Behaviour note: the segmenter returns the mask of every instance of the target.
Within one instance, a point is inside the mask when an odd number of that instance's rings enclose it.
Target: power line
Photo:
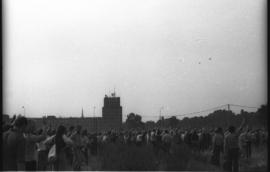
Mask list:
[[[241,105],[231,104],[229,105],[235,106],[247,108],[260,109],[257,107],[253,107]]]
[[[195,114],[206,112],[218,109],[222,107],[227,106],[227,104],[225,105],[219,106],[212,108],[200,111],[188,113],[179,115],[174,115],[177,116],[183,116]]]
[[[235,106],[249,108],[259,109],[260,108],[247,106],[232,104],[225,104],[220,106],[219,106],[203,110],[189,113],[182,114],[176,115],[174,115],[162,116],[168,118],[173,116],[177,117],[190,115],[197,114],[210,111],[220,109],[223,107],[227,107],[228,105],[231,106]],[[145,116],[139,115],[143,118],[149,118],[160,117],[159,115],[147,116]],[[123,115],[126,117],[129,115]]]
[[[215,110],[222,107],[227,106],[227,104],[221,106],[219,106],[212,108],[200,111],[193,112],[179,115],[175,115],[163,116],[164,117],[179,116],[184,116],[194,114],[205,112],[213,110]],[[139,115],[142,117],[160,117],[158,115],[150,116],[143,116]],[[127,117],[129,115],[123,115]]]

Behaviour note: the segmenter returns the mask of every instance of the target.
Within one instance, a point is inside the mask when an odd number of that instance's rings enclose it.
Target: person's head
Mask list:
[[[201,133],[206,133],[206,129],[204,128],[202,128],[201,131]]]
[[[49,136],[51,136],[51,129],[49,129],[51,128],[47,129],[46,134]]]
[[[81,133],[81,129],[82,129],[81,125],[77,125],[76,129],[77,133],[81,134],[79,133]]]
[[[65,134],[66,134],[66,128],[62,125],[61,125],[57,128],[56,135],[57,136],[61,136]]]
[[[235,131],[236,130],[234,126],[229,126],[228,130],[230,133],[234,133]]]
[[[222,134],[223,131],[221,127],[219,127],[215,130],[215,134],[216,133]]]
[[[37,134],[40,135],[43,133],[43,129],[39,128],[41,129],[38,129]]]
[[[23,132],[25,131],[26,127],[28,122],[26,118],[22,116],[18,116],[15,120],[14,123],[14,127],[18,129]]]
[[[56,130],[54,129],[52,129],[51,134],[52,135],[56,134]]]
[[[66,129],[63,125],[59,125],[56,132],[55,139],[56,149],[56,153],[57,155],[60,151],[62,147],[63,148],[65,145],[63,138],[63,135],[66,134]]]
[[[74,126],[70,126],[69,129],[70,133],[71,132],[74,130]]]

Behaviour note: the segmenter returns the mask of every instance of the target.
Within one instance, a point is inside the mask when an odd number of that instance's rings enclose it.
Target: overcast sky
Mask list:
[[[116,88],[116,95],[121,97],[121,104],[123,108],[123,115],[133,112],[145,116],[158,116],[160,109],[163,105],[162,115],[174,115],[198,111],[230,103],[257,107],[267,102],[266,23],[266,0],[112,0],[4,0],[3,6],[4,12],[4,63],[3,67],[4,77],[4,113],[11,115],[22,113],[24,105],[27,117],[40,117],[44,115],[80,116],[83,107],[85,116],[93,116],[93,106],[96,106],[96,116],[101,116],[104,95],[112,93]],[[144,120],[156,120],[156,117],[143,117]]]

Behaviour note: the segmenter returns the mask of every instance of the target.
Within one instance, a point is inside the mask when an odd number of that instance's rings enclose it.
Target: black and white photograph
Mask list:
[[[268,135],[267,20],[267,0],[2,0],[2,159],[2,171],[206,171],[229,172],[268,172]]]

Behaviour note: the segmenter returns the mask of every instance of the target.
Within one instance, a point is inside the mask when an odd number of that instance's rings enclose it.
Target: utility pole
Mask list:
[[[81,118],[84,118],[83,109],[82,107]]]
[[[94,109],[93,113],[94,119],[94,124],[95,132],[97,132],[97,126],[95,114],[95,109],[96,107],[94,105],[93,109]]]
[[[230,104],[227,104],[228,111],[227,114],[229,114],[230,108]],[[227,119],[226,122],[226,128],[229,124],[228,120]]]

